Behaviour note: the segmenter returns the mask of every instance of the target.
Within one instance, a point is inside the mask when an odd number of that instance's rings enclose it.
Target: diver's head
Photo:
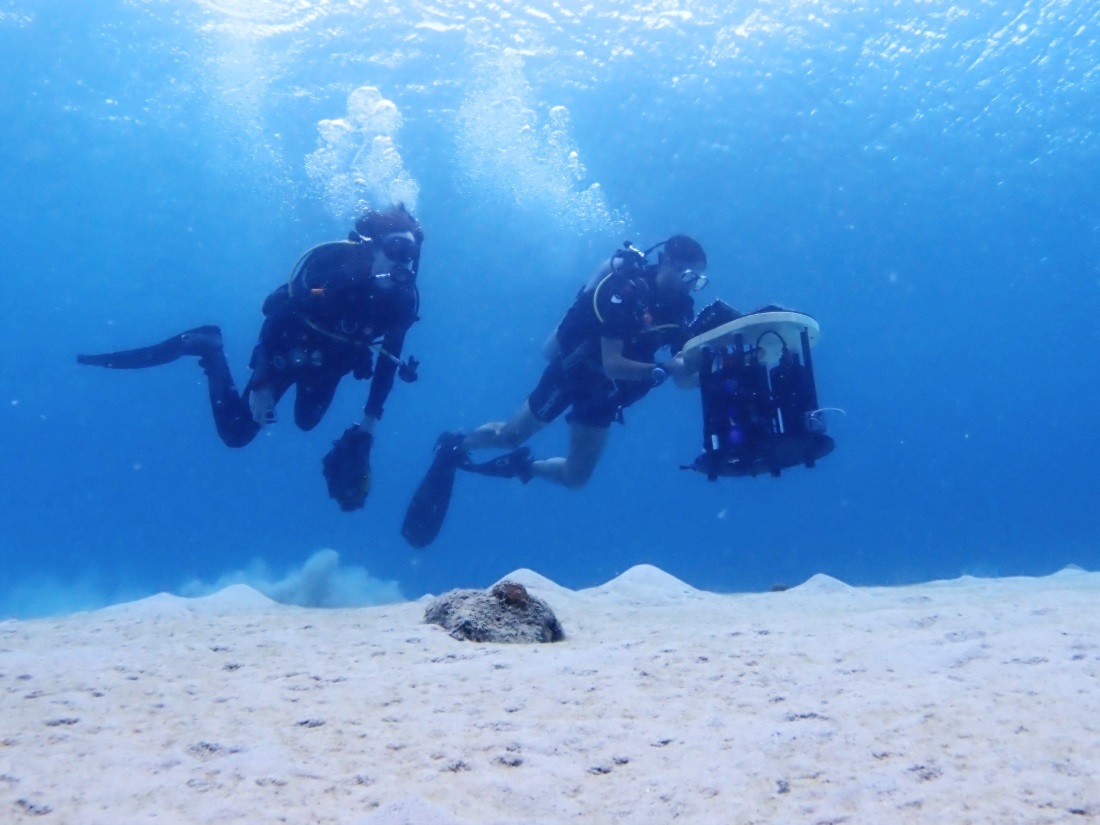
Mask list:
[[[356,221],[355,232],[361,242],[370,244],[372,255],[372,273],[377,275],[388,274],[410,278],[417,273],[423,236],[423,232],[418,222],[406,209],[401,202],[382,212],[370,210]]]
[[[376,276],[391,275],[398,280],[411,278],[414,273],[418,251],[414,235],[409,231],[402,232],[389,232],[374,241],[372,248],[372,258],[371,273]]]
[[[704,273],[707,265],[706,255],[701,245],[693,239],[685,235],[674,235],[665,242],[659,255],[656,282],[658,289],[668,295],[683,294],[700,290],[706,286],[708,279]]]

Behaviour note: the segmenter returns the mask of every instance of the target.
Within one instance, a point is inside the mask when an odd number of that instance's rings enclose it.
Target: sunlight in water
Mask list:
[[[982,147],[1017,165],[1040,162],[1065,145],[1095,144],[1093,96],[1100,78],[1093,67],[1100,10],[1060,0],[1028,0],[1011,9],[991,4],[964,7],[949,0],[773,0],[605,1],[563,0],[503,0],[494,4],[379,0],[198,0],[196,28],[208,38],[216,91],[269,155],[299,169],[303,158],[282,158],[279,141],[270,137],[269,112],[289,96],[316,101],[326,109],[318,148],[304,160],[313,183],[325,192],[330,213],[344,217],[364,202],[399,198],[414,202],[419,189],[402,164],[395,127],[385,125],[385,112],[372,110],[365,123],[334,109],[355,87],[376,88],[412,121],[427,117],[452,124],[454,169],[463,188],[543,215],[564,228],[607,231],[625,222],[625,210],[609,202],[583,161],[595,154],[591,139],[573,135],[575,105],[627,77],[633,92],[611,117],[665,130],[657,102],[682,106],[720,138],[695,146],[689,134],[680,141],[684,155],[697,159],[710,152],[737,157],[760,139],[747,136],[755,123],[774,122],[774,107],[786,104],[789,134],[773,136],[797,146],[812,135],[818,149],[863,133],[857,145],[872,160],[901,164],[932,136]],[[283,78],[306,77],[285,89]]]
[[[265,37],[301,30],[323,16],[328,4],[322,0],[313,3],[308,0],[198,0],[198,5],[210,17],[204,29],[238,36]]]
[[[6,11],[0,11],[0,26],[9,25],[18,27],[31,25],[34,19],[31,14],[22,12]]]

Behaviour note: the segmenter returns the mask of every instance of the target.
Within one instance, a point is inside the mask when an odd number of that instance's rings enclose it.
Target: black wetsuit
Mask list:
[[[250,362],[253,373],[243,393],[237,391],[222,349],[199,359],[208,376],[211,403],[218,434],[229,447],[249,444],[261,427],[253,418],[249,404],[251,392],[269,390],[277,403],[291,385],[297,385],[294,412],[295,422],[303,431],[315,428],[329,407],[341,378],[351,372],[357,380],[373,377],[364,413],[380,419],[385,401],[392,388],[405,336],[417,316],[418,295],[411,277],[405,281],[393,275],[371,276],[371,247],[351,242],[338,242],[319,246],[304,257],[290,283],[282,286],[266,298],[263,308],[265,319]],[[381,350],[394,357],[373,357],[371,346],[380,344]]]
[[[646,395],[653,385],[650,381],[611,380],[603,372],[601,338],[623,340],[622,356],[630,360],[654,364],[657,352],[665,347],[675,354],[689,338],[688,326],[694,317],[693,301],[687,294],[668,298],[659,295],[655,283],[657,266],[648,266],[604,273],[580,291],[556,331],[558,353],[547,367],[538,385],[527,400],[534,417],[544,422],[550,422],[571,406],[568,421],[595,427],[606,427],[621,417],[621,411]]]

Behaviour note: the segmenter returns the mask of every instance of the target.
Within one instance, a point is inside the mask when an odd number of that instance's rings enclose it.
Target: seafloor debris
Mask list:
[[[531,596],[523,585],[512,581],[502,581],[486,592],[481,590],[455,590],[443,595],[430,604],[425,613],[425,622],[441,625],[456,639],[480,642],[522,643],[562,641],[564,633],[558,620],[547,604],[537,597]]]

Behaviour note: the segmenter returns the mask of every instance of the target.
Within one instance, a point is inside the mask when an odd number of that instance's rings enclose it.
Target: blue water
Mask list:
[[[524,566],[572,588],[601,583],[637,563],[652,563],[700,588],[746,592],[824,572],[854,584],[892,584],[961,575],[1045,574],[1070,563],[1100,568],[1097,492],[1100,330],[1100,9],[1088,2],[641,3],[399,4],[272,0],[59,3],[0,1],[0,160],[5,309],[1,329],[0,617],[64,612],[162,591],[200,593],[234,579],[265,586],[315,575],[346,604],[485,585]],[[593,267],[627,237],[648,245],[676,231],[699,237],[710,257],[708,292],[744,310],[775,301],[813,314],[823,330],[814,356],[820,393],[838,450],[812,470],[714,482],[677,468],[699,452],[699,398],[668,385],[626,413],[591,484],[580,492],[462,475],[445,531],[426,551],[411,551],[398,534],[402,516],[438,432],[508,417],[537,382],[540,345]],[[284,402],[281,422],[242,451],[224,448],[212,429],[201,372],[192,361],[134,373],[77,367],[74,354],[147,344],[200,323],[220,323],[237,380],[243,384],[263,301],[307,247],[345,235],[357,206],[400,197],[413,204],[427,234],[420,279],[423,309],[405,348],[423,361],[421,382],[394,388],[373,451],[374,488],[365,510],[345,515],[326,497],[319,458],[359,414],[367,387],[347,380],[317,431],[297,432]],[[559,454],[567,442],[561,421],[532,441],[537,455]]]

